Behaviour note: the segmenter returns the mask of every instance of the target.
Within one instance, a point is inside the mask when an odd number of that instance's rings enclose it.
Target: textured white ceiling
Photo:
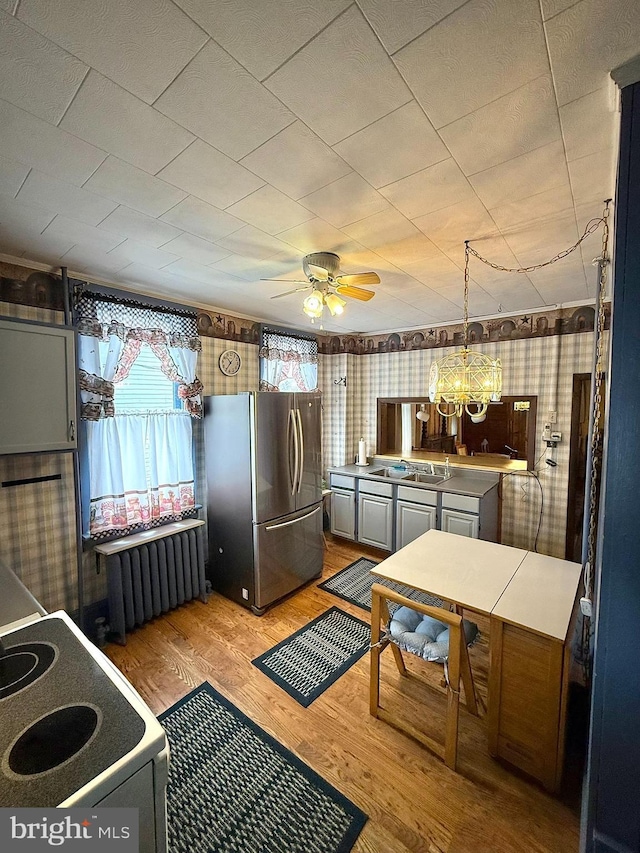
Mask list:
[[[350,301],[342,318],[325,318],[326,329],[369,332],[459,320],[462,312],[463,240],[470,239],[479,252],[508,267],[539,263],[573,242],[614,191],[618,115],[609,71],[637,55],[640,42],[640,6],[636,0],[355,0],[56,0],[0,1],[0,252],[172,298],[292,325],[305,325],[300,294],[270,299],[290,286],[260,278],[300,279],[302,254],[330,250],[341,255],[343,272],[375,270],[382,280],[371,303]],[[524,275],[499,273],[471,258],[470,309],[473,316],[522,311],[594,297],[593,260],[600,240],[597,234],[556,266]]]

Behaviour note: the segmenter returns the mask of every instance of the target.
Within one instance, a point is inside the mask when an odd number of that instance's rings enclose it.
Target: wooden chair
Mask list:
[[[457,762],[460,680],[464,686],[466,706],[470,713],[478,716],[478,707],[461,615],[443,609],[422,604],[409,599],[376,582],[372,587],[372,605],[370,679],[370,714],[411,736],[443,760],[455,772]],[[444,746],[407,722],[397,719],[380,706],[380,654],[390,644],[400,676],[409,676],[399,647],[386,633],[381,637],[381,625],[387,627],[390,621],[387,599],[444,623],[449,627],[448,676],[446,680],[447,692],[447,707]]]

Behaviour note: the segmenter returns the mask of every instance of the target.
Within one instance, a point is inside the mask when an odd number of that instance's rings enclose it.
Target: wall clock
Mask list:
[[[222,353],[219,358],[219,367],[222,373],[228,376],[235,376],[240,370],[242,362],[240,355],[237,351],[230,349]]]

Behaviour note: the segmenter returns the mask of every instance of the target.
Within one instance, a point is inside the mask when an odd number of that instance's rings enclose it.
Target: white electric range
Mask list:
[[[64,611],[43,615],[37,610],[19,615],[13,601],[10,623],[0,627],[0,807],[44,807],[115,806],[139,808],[140,853],[166,853],[166,789],[168,770],[168,747],[164,731],[144,701],[114,665],[82,633]]]

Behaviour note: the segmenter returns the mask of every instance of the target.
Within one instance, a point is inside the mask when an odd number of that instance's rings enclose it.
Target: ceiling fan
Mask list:
[[[321,316],[325,304],[329,309],[332,315],[341,314],[346,303],[341,296],[367,301],[376,294],[358,285],[372,285],[381,282],[376,272],[367,272],[352,274],[340,274],[340,256],[330,252],[317,252],[308,254],[302,258],[302,267],[308,281],[290,280],[294,283],[303,285],[271,297],[275,299],[311,288],[311,293],[303,301],[303,311],[312,318]],[[284,281],[281,279],[261,279],[267,281]]]

